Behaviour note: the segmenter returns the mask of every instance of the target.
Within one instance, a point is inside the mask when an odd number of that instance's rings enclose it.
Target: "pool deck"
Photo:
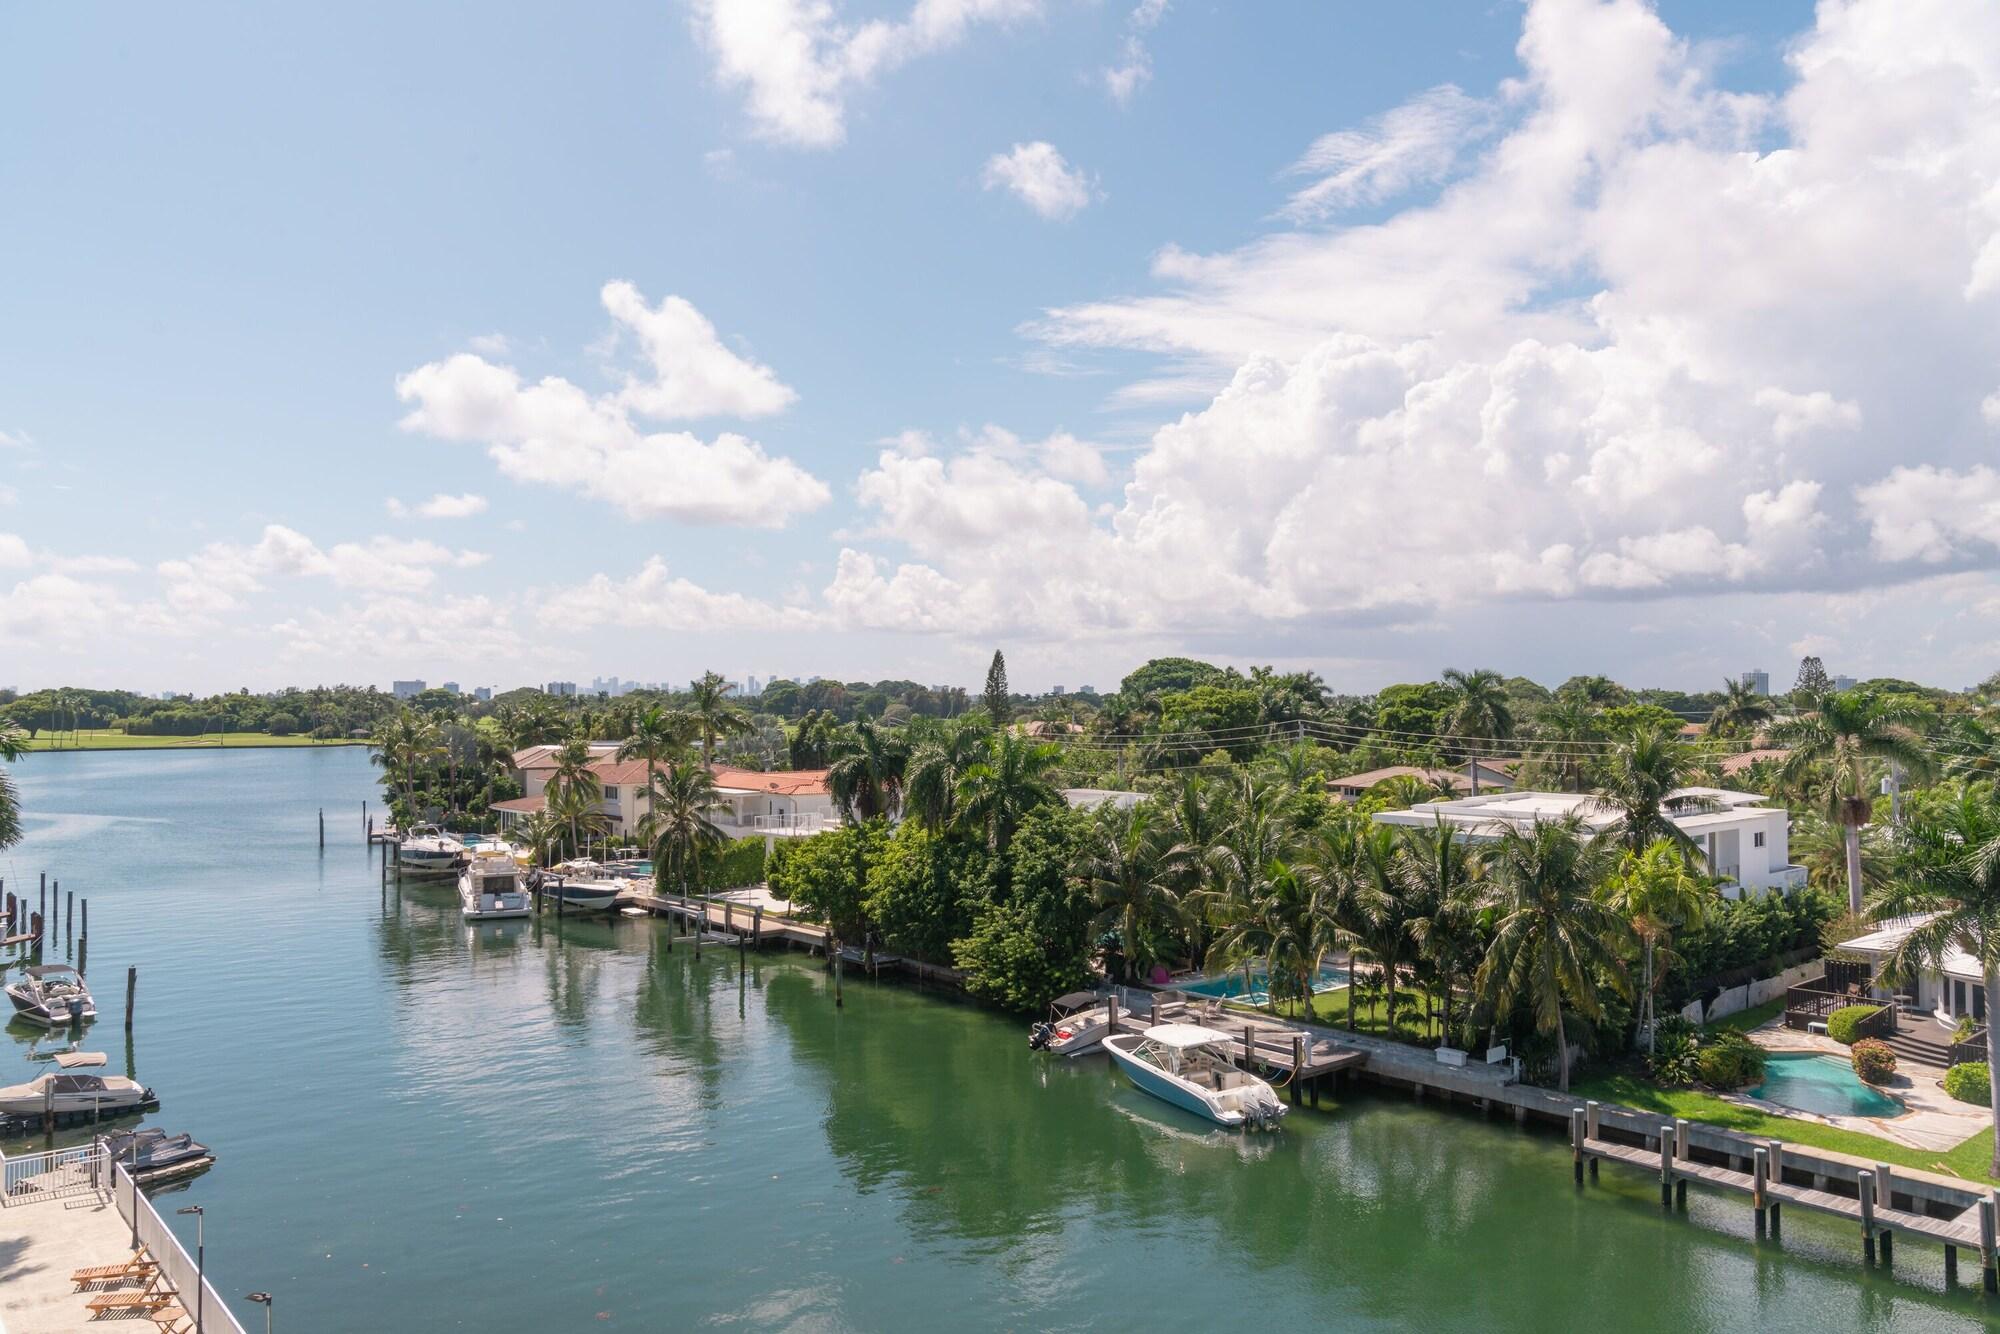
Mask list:
[[[1897,1075],[1883,1089],[1902,1101],[1907,1111],[1892,1117],[1869,1117],[1817,1114],[1741,1094],[1724,1094],[1725,1099],[1773,1115],[1814,1122],[1889,1139],[1910,1147],[1934,1151],[1949,1151],[1991,1125],[1988,1110],[1959,1102],[1944,1093],[1942,1069],[1900,1061]],[[1850,1049],[1827,1037],[1786,1029],[1779,1020],[1751,1032],[1751,1039],[1770,1052],[1826,1054],[1845,1062],[1851,1060]]]
[[[131,1229],[106,1193],[97,1191],[83,1192],[0,1207],[0,1326],[9,1334],[70,1334],[74,1331],[103,1330],[110,1319],[92,1321],[85,1304],[93,1292],[78,1292],[68,1278],[73,1269],[121,1262],[130,1258]],[[151,1321],[115,1321],[126,1328],[151,1326]]]

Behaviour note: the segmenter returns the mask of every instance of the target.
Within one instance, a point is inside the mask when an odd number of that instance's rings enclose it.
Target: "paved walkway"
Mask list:
[[[1951,1150],[1992,1124],[1988,1110],[1952,1100],[1943,1090],[1944,1070],[1899,1059],[1898,1073],[1884,1088],[1902,1101],[1908,1111],[1893,1117],[1826,1116],[1810,1113],[1740,1094],[1728,1094],[1723,1097],[1770,1114],[1814,1122],[1893,1140],[1913,1148],[1940,1151]],[[1820,1053],[1851,1062],[1851,1049],[1827,1037],[1786,1028],[1779,1018],[1750,1032],[1753,1040],[1768,1050]]]
[[[122,1262],[130,1257],[130,1227],[106,1195],[84,1191],[70,1196],[0,1208],[0,1327],[7,1334],[59,1334],[104,1329],[106,1321],[91,1323],[85,1306],[89,1293],[78,1293],[68,1277],[75,1268]],[[118,1323],[130,1329],[130,1320]]]

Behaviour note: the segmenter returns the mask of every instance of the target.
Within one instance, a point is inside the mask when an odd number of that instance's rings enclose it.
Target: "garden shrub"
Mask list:
[[[1977,1026],[1970,1015],[1961,1015],[1954,1026],[1952,1039],[1953,1043],[1962,1043],[1970,1040]]]
[[[1969,1062],[1950,1067],[1942,1084],[1947,1095],[1958,1101],[1979,1106],[1989,1106],[1991,1093],[1989,1065],[1985,1062]]]
[[[1648,1059],[1648,1069],[1655,1081],[1666,1087],[1685,1087],[1700,1077],[1698,1037],[1693,1025],[1680,1016],[1672,1016],[1656,1025],[1653,1052]]]
[[[1894,1075],[1896,1068],[1896,1058],[1892,1049],[1882,1040],[1871,1038],[1865,1038],[1853,1044],[1851,1058],[1856,1074],[1866,1083],[1877,1085],[1884,1084]]]
[[[1764,1074],[1765,1051],[1736,1030],[1721,1030],[1700,1049],[1697,1062],[1701,1080],[1712,1087],[1723,1090],[1735,1090],[1759,1082]]]
[[[1858,1025],[1880,1013],[1882,1007],[1875,1005],[1853,1005],[1834,1010],[1827,1018],[1827,1036],[1845,1045],[1851,1045],[1856,1041]]]

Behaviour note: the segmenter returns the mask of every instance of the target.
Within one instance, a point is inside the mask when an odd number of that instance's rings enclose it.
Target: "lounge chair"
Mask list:
[[[99,1294],[85,1304],[94,1319],[110,1312],[136,1312],[148,1314],[175,1301],[178,1295],[177,1291],[157,1269],[144,1288],[138,1291]]]
[[[70,1280],[80,1290],[89,1285],[150,1277],[158,1265],[141,1246],[126,1262],[81,1268],[72,1272]]]

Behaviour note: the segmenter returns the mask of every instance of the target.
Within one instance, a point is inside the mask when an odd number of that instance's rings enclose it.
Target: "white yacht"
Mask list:
[[[65,1027],[75,1020],[85,1023],[93,1021],[97,1014],[93,999],[80,972],[70,965],[56,963],[28,967],[22,980],[5,986],[5,991],[17,1018],[44,1028]]]
[[[457,881],[464,919],[470,921],[529,917],[533,900],[524,884],[522,869],[510,850],[483,848],[469,858]]]
[[[466,845],[434,824],[416,825],[404,836],[398,846],[398,865],[403,871],[418,874],[448,874],[458,870],[467,855]]]
[[[1102,1046],[1138,1088],[1171,1104],[1193,1112],[1225,1127],[1274,1125],[1287,1110],[1266,1081],[1236,1066],[1230,1056],[1230,1036],[1194,1024],[1167,1024],[1153,1027],[1140,1034],[1121,1034],[1105,1038]]]

